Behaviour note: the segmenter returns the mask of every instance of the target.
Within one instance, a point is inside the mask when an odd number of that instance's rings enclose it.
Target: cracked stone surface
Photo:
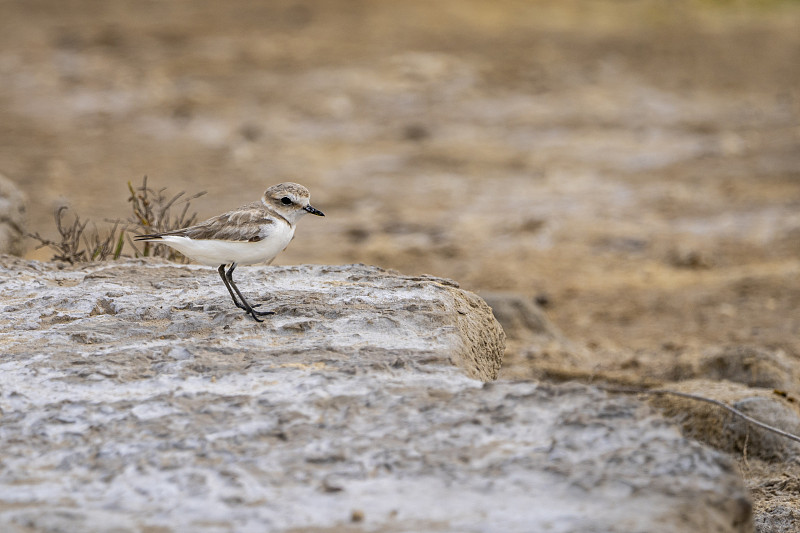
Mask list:
[[[431,531],[542,531],[565,532],[636,531],[752,531],[750,505],[738,476],[724,455],[682,437],[674,427],[637,399],[609,396],[589,386],[497,381],[505,337],[485,302],[450,281],[431,277],[410,277],[362,265],[241,268],[236,281],[249,298],[278,313],[259,325],[233,306],[214,269],[134,260],[74,267],[4,257],[0,263],[3,313],[0,319],[0,524],[4,531]]]

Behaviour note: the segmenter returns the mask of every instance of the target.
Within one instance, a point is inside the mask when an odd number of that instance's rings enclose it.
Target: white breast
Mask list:
[[[274,259],[290,242],[294,234],[294,228],[286,224],[281,224],[265,238],[256,242],[238,242],[208,239],[204,240],[194,240],[187,237],[173,236],[165,236],[155,242],[166,244],[199,263],[211,266],[234,263],[245,265],[268,262]]]

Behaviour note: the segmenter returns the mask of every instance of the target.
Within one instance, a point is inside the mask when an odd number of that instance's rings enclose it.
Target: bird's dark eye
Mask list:
[[[292,204],[292,200],[288,197],[282,197],[281,200],[282,204],[287,205],[288,205]]]

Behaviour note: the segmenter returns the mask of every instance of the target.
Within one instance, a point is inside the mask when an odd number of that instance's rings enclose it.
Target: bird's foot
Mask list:
[[[254,319],[259,322],[263,321],[257,317],[273,315],[276,313],[273,311],[260,311],[253,309],[262,305],[260,304],[256,304],[248,306],[247,305],[243,305],[236,301],[236,306],[243,310]]]
[[[257,315],[255,311],[251,310],[247,312],[256,322],[263,322],[263,320]]]

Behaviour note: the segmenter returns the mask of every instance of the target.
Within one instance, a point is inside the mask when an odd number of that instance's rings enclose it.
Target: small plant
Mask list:
[[[146,175],[140,187],[135,187],[128,181],[129,199],[133,212],[126,223],[120,220],[106,221],[113,225],[108,233],[101,233],[90,220],[82,221],[76,213],[70,222],[67,215],[68,207],[64,206],[58,208],[54,215],[56,226],[60,239],[56,241],[44,238],[38,232],[27,236],[40,242],[36,248],[48,247],[55,252],[51,260],[63,261],[73,264],[82,262],[101,261],[123,257],[123,250],[126,240],[133,250],[135,257],[153,256],[166,258],[173,261],[188,262],[186,258],[179,253],[165,246],[145,243],[142,251],[132,242],[129,234],[168,232],[192,225],[196,222],[197,214],[193,212],[189,217],[190,202],[207,193],[203,191],[187,197],[185,192],[181,192],[171,197],[165,195],[166,188],[156,190],[148,187]]]
[[[202,191],[186,198],[184,190],[171,197],[165,195],[166,188],[156,190],[147,186],[147,176],[145,176],[140,187],[136,188],[128,181],[128,187],[130,194],[128,200],[131,204],[132,212],[127,230],[140,234],[149,233],[159,233],[177,230],[195,224],[197,217],[196,212],[187,217],[191,201],[207,193]],[[167,258],[169,260],[187,263],[188,259],[177,251],[163,245],[145,242],[141,251],[128,235],[128,242],[135,251],[136,257],[145,257],[150,256]]]
[[[38,232],[28,236],[41,242],[37,248],[48,247],[55,252],[52,259],[72,263],[107,260],[108,258],[119,259],[124,243],[124,228],[119,230],[119,222],[115,222],[110,232],[102,238],[94,223],[90,232],[85,231],[90,221],[82,221],[77,214],[71,223],[65,221],[65,213],[69,207],[61,205],[56,211],[54,215],[56,226],[60,236],[60,241],[53,241],[41,237]]]

